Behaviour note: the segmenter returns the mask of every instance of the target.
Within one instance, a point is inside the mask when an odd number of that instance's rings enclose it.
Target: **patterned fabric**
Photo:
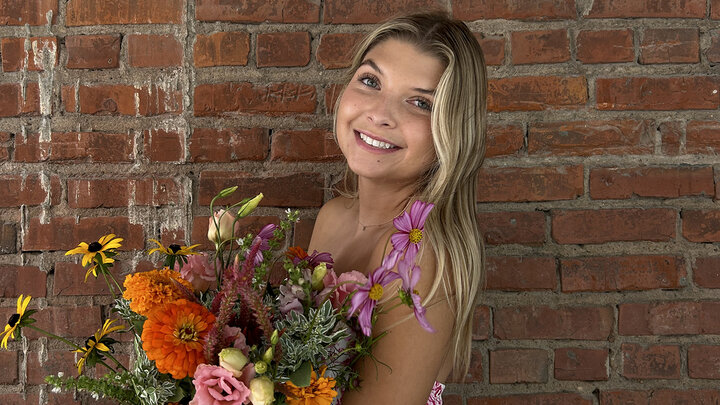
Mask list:
[[[442,394],[444,390],[445,386],[443,384],[436,381],[431,391],[430,396],[428,400],[427,405],[442,405],[443,403],[442,398]]]

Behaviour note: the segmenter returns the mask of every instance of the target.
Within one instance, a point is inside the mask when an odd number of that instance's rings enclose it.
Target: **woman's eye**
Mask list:
[[[379,86],[377,79],[371,76],[362,76],[359,80],[360,82],[369,87],[376,88],[380,87]]]
[[[429,101],[422,99],[417,99],[412,102],[416,105],[416,106],[420,108],[428,111],[432,111],[432,105]]]

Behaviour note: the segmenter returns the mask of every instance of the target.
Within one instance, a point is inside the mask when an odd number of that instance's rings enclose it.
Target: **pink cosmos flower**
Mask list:
[[[383,262],[383,266],[389,268],[393,268],[401,257],[408,263],[413,263],[419,250],[421,242],[423,238],[424,224],[430,212],[435,205],[431,203],[427,203],[418,200],[413,203],[409,213],[405,212],[393,221],[394,226],[399,230],[391,236],[391,240],[393,249]]]
[[[377,301],[381,299],[383,295],[385,287],[391,282],[399,278],[398,274],[382,266],[370,273],[367,283],[357,288],[356,292],[351,299],[351,306],[348,312],[348,318],[359,310],[358,319],[362,331],[366,336],[370,336],[372,327],[372,314],[377,304]]]
[[[189,405],[205,405],[209,404],[218,405],[240,405],[248,401],[250,394],[250,390],[246,384],[233,377],[231,372],[221,367],[204,364],[197,365],[194,375],[193,382],[196,389],[195,395]]]
[[[426,319],[426,310],[422,305],[422,301],[415,288],[420,278],[420,267],[413,263],[409,264],[404,261],[398,262],[398,273],[402,283],[400,294],[401,301],[413,309],[415,317],[423,328],[429,332],[433,333],[435,331]]]
[[[348,296],[353,292],[357,290],[359,286],[367,282],[367,277],[361,273],[355,270],[341,274],[339,278],[331,269],[323,279],[324,287],[316,297],[316,304],[320,305],[326,298],[330,300],[334,308],[337,309],[342,306]]]
[[[263,227],[258,233],[253,241],[253,245],[259,243],[260,247],[257,252],[254,259],[254,265],[256,266],[263,262],[263,252],[270,248],[269,244],[269,240],[273,237],[273,232],[278,226],[274,224],[268,224]]]
[[[182,278],[190,282],[197,291],[205,291],[216,284],[217,281],[214,267],[209,263],[209,259],[207,254],[202,253],[197,255],[187,256],[187,262],[181,269],[178,262],[175,265],[175,270],[180,272]]]

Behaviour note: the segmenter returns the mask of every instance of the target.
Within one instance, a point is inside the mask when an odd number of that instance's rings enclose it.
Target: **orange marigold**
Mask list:
[[[155,361],[157,369],[161,372],[171,374],[174,379],[181,379],[187,376],[193,377],[197,365],[205,362],[203,350],[204,340],[215,321],[215,316],[201,305],[184,299],[180,299],[164,305],[156,311],[152,312],[144,324],[141,338],[143,342],[143,347],[149,359]]]
[[[184,297],[177,285],[175,281],[183,285],[191,291],[193,291],[192,284],[182,278],[179,272],[167,268],[155,270],[127,275],[125,279],[124,284],[125,290],[123,294],[124,298],[130,301],[130,309],[143,316],[147,316],[161,305]]]
[[[336,383],[335,379],[330,377],[323,377],[327,368],[323,366],[320,370],[320,377],[318,377],[315,371],[312,371],[311,378],[311,382],[309,386],[300,388],[296,386],[290,381],[285,383],[288,394],[286,401],[289,405],[330,405],[337,394],[333,389]]]

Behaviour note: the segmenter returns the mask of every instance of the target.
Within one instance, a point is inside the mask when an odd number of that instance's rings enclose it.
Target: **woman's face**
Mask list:
[[[339,146],[347,160],[350,169],[360,177],[402,184],[412,184],[424,174],[436,158],[431,131],[431,114],[435,90],[445,67],[439,59],[421,51],[415,46],[402,40],[388,39],[374,46],[366,55],[340,99],[336,119],[336,129]]]

